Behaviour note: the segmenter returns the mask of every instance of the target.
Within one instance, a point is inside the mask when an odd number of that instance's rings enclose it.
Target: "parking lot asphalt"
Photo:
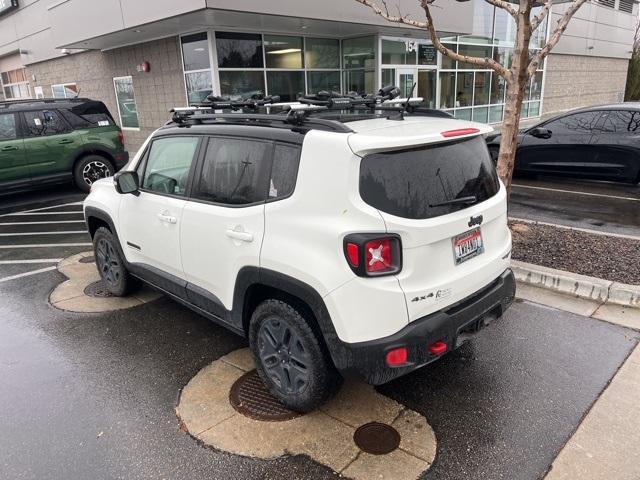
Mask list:
[[[513,217],[611,233],[635,236],[640,236],[640,185],[620,184],[622,183],[580,181],[567,178],[542,177],[524,178],[514,177],[512,193],[509,204],[509,215]]]
[[[74,314],[57,310],[46,303],[49,292],[65,278],[54,270],[0,282],[0,405],[0,477],[9,479],[110,478],[175,478],[254,479],[333,478],[335,474],[306,457],[298,456],[269,461],[252,460],[204,448],[181,430],[174,412],[180,390],[200,369],[221,356],[246,344],[244,340],[165,298],[130,310],[98,314]],[[628,329],[531,303],[517,302],[503,319],[489,326],[477,339],[433,365],[381,387],[379,391],[425,415],[436,433],[439,447],[434,466],[423,477],[427,479],[539,479],[638,340],[638,334]],[[85,250],[89,247],[54,247],[0,248],[5,261],[36,254],[41,258],[65,255],[65,248]],[[89,241],[79,237],[76,243]]]

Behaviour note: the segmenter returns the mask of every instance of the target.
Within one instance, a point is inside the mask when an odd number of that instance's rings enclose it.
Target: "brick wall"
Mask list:
[[[551,113],[590,105],[623,102],[629,60],[623,59],[597,57],[550,54],[547,61],[544,89],[543,116]]]
[[[103,101],[119,124],[113,81],[113,77],[132,76],[140,127],[140,131],[124,130],[127,149],[132,153],[136,151],[151,132],[164,124],[169,117],[169,110],[175,106],[184,106],[186,102],[181,56],[177,36],[155,41],[103,52],[99,51],[89,51],[27,66],[27,73],[30,79],[35,75],[36,80],[31,82],[32,87],[42,86],[46,97],[52,97],[51,84],[76,83],[80,91],[81,96]],[[147,60],[151,67],[149,73],[138,72],[136,66]]]

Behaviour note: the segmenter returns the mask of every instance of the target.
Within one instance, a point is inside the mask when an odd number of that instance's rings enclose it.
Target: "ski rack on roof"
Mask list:
[[[422,116],[432,116],[446,118],[452,118],[450,114],[437,110],[416,106],[422,102],[423,98],[398,98],[400,91],[396,86],[388,86],[379,90],[377,95],[359,95],[354,92],[343,95],[337,92],[321,91],[314,95],[301,96],[296,102],[280,102],[280,96],[234,100],[209,95],[206,102],[195,104],[191,107],[176,108],[172,109],[172,121],[179,126],[194,125],[209,121],[221,121],[226,123],[283,126],[303,126],[341,132],[352,132],[341,120],[348,120],[347,116],[341,118],[345,112],[351,113],[372,114],[383,112],[396,112],[395,116],[387,118],[402,121],[404,113]],[[331,114],[332,110],[337,114],[335,119],[314,117],[310,114],[323,112]],[[242,113],[220,113],[219,110],[229,110]],[[268,113],[257,113],[262,107]],[[274,108],[279,112],[272,112]]]

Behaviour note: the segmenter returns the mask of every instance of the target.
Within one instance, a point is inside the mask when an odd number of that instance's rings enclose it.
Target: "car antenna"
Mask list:
[[[410,101],[413,96],[413,94],[417,84],[418,83],[414,82],[409,96],[406,101],[403,109],[396,115],[387,117],[390,120],[404,120],[404,114],[406,113],[410,103]]]

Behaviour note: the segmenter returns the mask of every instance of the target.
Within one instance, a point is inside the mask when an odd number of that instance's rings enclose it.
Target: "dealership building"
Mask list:
[[[241,98],[256,95],[280,95],[283,101],[295,100],[298,95],[323,90],[373,92],[384,85],[397,84],[406,96],[416,82],[416,96],[422,97],[426,106],[448,111],[457,117],[488,123],[500,123],[504,112],[505,84],[495,73],[444,57],[434,49],[423,30],[391,24],[353,0],[153,0],[0,0],[0,99],[83,96],[104,101],[125,132],[129,150],[136,151],[148,134],[166,122],[172,107],[200,101],[210,94]],[[530,81],[521,115],[526,119],[590,104],[622,101],[638,8],[634,0],[591,0],[575,16],[558,45]],[[513,50],[515,23],[509,15],[481,0],[464,1],[440,0],[433,5],[434,22],[444,43],[461,54],[491,57],[508,66]],[[530,48],[539,49],[567,7],[567,2],[556,1],[547,24],[535,33]],[[417,0],[387,0],[388,5],[415,19],[425,18]]]

